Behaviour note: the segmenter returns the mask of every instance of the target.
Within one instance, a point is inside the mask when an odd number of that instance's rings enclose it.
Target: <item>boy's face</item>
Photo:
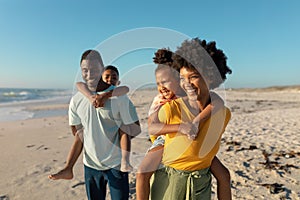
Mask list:
[[[156,72],[156,78],[157,88],[160,94],[162,94],[165,99],[172,99],[174,96],[175,98],[175,93],[177,92],[179,87],[179,83],[174,76],[174,75],[169,68],[163,68],[165,69],[161,69]]]
[[[119,77],[117,73],[118,72],[113,71],[115,70],[108,69],[104,71],[102,75],[102,78],[105,83],[110,84],[115,86],[119,84]]]

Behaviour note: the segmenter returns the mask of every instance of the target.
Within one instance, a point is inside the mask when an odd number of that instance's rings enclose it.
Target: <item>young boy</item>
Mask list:
[[[93,94],[87,87],[85,83],[79,82],[77,83],[77,87],[80,92],[84,94],[97,109],[101,109],[107,99],[113,96],[120,96],[128,93],[129,89],[127,86],[114,87],[119,84],[119,73],[117,68],[111,65],[104,68],[104,71],[98,83],[96,91],[97,91],[97,95]],[[68,180],[73,178],[73,167],[77,160],[82,150],[83,146],[83,131],[82,127],[78,127],[78,130],[75,135],[75,139],[68,155],[65,167],[57,173],[49,175],[48,177],[53,180],[64,179]],[[129,163],[130,147],[130,139],[128,135],[119,129],[120,137],[120,144],[122,152],[121,168],[120,169],[121,171],[126,172],[133,170]]]
[[[125,94],[129,92],[129,88],[126,86],[121,86],[115,87],[120,84],[119,77],[119,72],[117,68],[114,66],[110,65],[105,67],[101,78],[98,83],[96,91],[97,91],[97,95],[96,96],[91,93],[88,89],[85,84],[81,82],[77,83],[77,86],[80,92],[90,99],[91,103],[98,109],[101,109],[106,101],[106,100],[112,96],[120,96]],[[130,164],[130,151],[131,147],[130,138],[125,132],[120,129],[119,128],[120,138],[120,146],[122,151],[122,155],[121,166],[120,171],[124,172],[128,172],[132,170],[133,169],[131,165]],[[96,98],[103,93],[104,97],[100,98]]]

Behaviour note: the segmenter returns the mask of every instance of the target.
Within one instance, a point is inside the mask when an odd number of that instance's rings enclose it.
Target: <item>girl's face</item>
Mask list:
[[[175,98],[176,93],[179,89],[180,88],[178,80],[174,76],[174,75],[171,71],[171,69],[166,67],[167,68],[158,69],[160,70],[156,71],[156,78],[157,88],[160,94],[162,94],[165,99],[172,99],[174,96]]]
[[[119,77],[117,73],[118,72],[113,71],[115,70],[108,69],[106,70],[102,73],[102,78],[105,83],[110,84],[115,86],[119,84]]]
[[[209,95],[209,91],[204,80],[200,74],[195,70],[193,70],[183,67],[180,70],[180,85],[187,95],[190,100],[199,100],[206,97]]]

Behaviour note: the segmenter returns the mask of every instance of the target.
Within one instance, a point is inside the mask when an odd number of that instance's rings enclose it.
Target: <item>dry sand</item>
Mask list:
[[[220,150],[218,154],[219,159],[227,166],[231,174],[233,199],[300,199],[300,109],[300,91],[299,87],[280,88],[231,90],[226,92],[225,101],[232,111],[232,118],[223,136]],[[84,185],[82,158],[77,162],[74,171],[75,176],[71,181],[62,180],[54,181],[47,178],[49,174],[57,171],[63,167],[70,147],[73,141],[73,136],[69,128],[67,115],[66,116],[52,117],[0,123],[0,172],[1,176],[0,183],[0,200],[26,200],[30,199],[37,200],[41,199],[52,200],[86,199]],[[147,133],[147,114],[152,98],[157,94],[155,90],[136,91],[131,97],[136,105],[143,131],[141,135],[132,140],[132,151],[131,162],[136,168],[150,144]],[[49,105],[43,106],[29,105],[27,109],[36,110],[46,110],[66,107],[66,105]],[[131,199],[135,199],[135,172],[130,174],[130,187]],[[216,191],[216,183],[213,179],[213,190]]]

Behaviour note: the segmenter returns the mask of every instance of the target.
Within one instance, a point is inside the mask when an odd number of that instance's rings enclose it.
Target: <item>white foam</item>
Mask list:
[[[35,113],[27,111],[26,112],[25,107],[0,107],[0,122],[11,121],[23,120],[32,118],[34,114]]]

